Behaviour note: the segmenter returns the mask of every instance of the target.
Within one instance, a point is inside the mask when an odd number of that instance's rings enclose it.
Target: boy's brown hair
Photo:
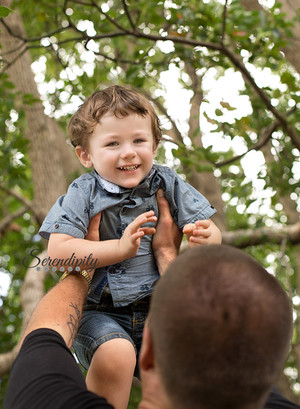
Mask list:
[[[93,132],[96,126],[104,115],[108,113],[114,114],[118,119],[132,114],[136,114],[143,117],[150,115],[155,149],[162,137],[162,135],[159,118],[151,104],[144,96],[128,87],[115,85],[99,91],[94,92],[79,108],[76,113],[72,116],[68,126],[68,134],[71,142],[74,147],[79,145],[88,150],[88,143],[89,137]]]

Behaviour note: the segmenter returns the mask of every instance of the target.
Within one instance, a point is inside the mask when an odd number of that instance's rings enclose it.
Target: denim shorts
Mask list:
[[[150,302],[150,295],[124,307],[115,308],[110,294],[103,294],[99,304],[87,304],[84,308],[77,336],[73,345],[75,353],[81,365],[86,369],[88,369],[96,349],[102,344],[112,339],[119,338],[123,338],[131,342],[135,350],[138,360],[142,339],[143,330],[146,318],[148,314]],[[136,367],[135,375],[138,376],[138,368]]]

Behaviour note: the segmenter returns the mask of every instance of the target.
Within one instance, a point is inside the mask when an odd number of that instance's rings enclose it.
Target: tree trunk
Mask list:
[[[34,190],[34,197],[31,204],[35,215],[39,223],[41,223],[58,196],[65,193],[67,186],[67,175],[75,171],[81,171],[81,167],[71,147],[67,144],[65,135],[54,119],[47,117],[44,112],[44,107],[40,98],[31,68],[31,58],[28,49],[8,68],[7,72],[20,95],[31,94],[39,101],[31,105],[23,104],[21,98],[17,104],[26,112],[27,126],[24,132],[30,143],[28,150],[30,160]],[[22,331],[24,331],[30,316],[35,307],[44,294],[44,280],[46,276],[45,272],[29,268],[26,273],[21,293],[21,300],[24,316]],[[7,55],[12,62],[17,54],[10,50],[16,50],[23,42],[15,36],[10,35],[6,28],[1,28],[0,39],[2,47],[1,52],[7,60]],[[26,37],[21,15],[16,10],[5,19],[5,23],[11,28],[13,33],[21,36]],[[0,377],[8,372],[19,348],[17,346],[10,351],[0,355]],[[0,4],[10,8],[11,0],[1,0]]]
[[[186,172],[189,182],[207,198],[216,209],[217,213],[213,217],[215,222],[222,232],[226,230],[226,222],[224,210],[224,203],[222,199],[220,187],[216,178],[211,172],[204,172],[200,173],[194,168],[189,167]],[[203,98],[202,85],[202,78],[197,75],[194,68],[190,64],[186,63],[185,68],[192,82],[192,87],[194,94],[191,100],[191,106],[189,120],[189,137],[197,148],[203,148],[202,137],[200,126],[200,109]]]
[[[12,81],[21,95],[27,94],[31,94],[40,101],[33,104],[34,105],[23,104],[20,98],[19,105],[26,112],[27,126],[25,131],[25,136],[30,141],[29,150],[29,154],[31,165],[34,188],[34,195],[33,204],[40,223],[44,218],[59,195],[65,193],[67,187],[66,178],[67,174],[77,169],[80,169],[74,154],[66,142],[66,138],[54,119],[47,117],[44,112],[44,107],[40,98],[31,68],[31,59],[29,51],[25,51],[14,63],[10,65],[7,71]],[[9,56],[10,61],[13,61],[17,52],[12,52],[6,54],[8,51],[15,50],[24,42],[11,34],[3,27],[0,34],[3,55]],[[6,24],[10,27],[13,33],[26,38],[25,31],[21,17],[17,10],[16,10],[5,19]],[[9,7],[12,0],[1,0],[3,5]]]
[[[21,293],[21,303],[24,316],[22,324],[21,337],[25,330],[29,320],[36,306],[41,299],[44,295],[44,287],[43,283],[48,273],[45,269],[38,270],[35,268],[29,266],[22,286]],[[15,359],[19,349],[19,343],[11,351],[1,354],[0,355],[0,377],[8,373],[10,369],[12,364]],[[38,255],[40,259],[46,258],[47,252],[45,251]],[[32,263],[36,263],[35,258]]]

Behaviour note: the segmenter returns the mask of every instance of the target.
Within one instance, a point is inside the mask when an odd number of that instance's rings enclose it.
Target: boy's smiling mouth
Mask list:
[[[123,166],[117,168],[120,170],[125,171],[133,171],[137,169],[137,168],[141,166],[139,165],[131,165],[127,166]]]

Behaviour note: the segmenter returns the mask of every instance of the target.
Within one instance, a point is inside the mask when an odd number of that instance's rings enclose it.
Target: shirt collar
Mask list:
[[[132,189],[124,188],[118,185],[108,181],[100,176],[94,169],[91,173],[91,174],[95,176],[98,181],[103,189],[110,193],[119,194],[127,192],[129,192],[138,188],[149,187],[149,184],[150,180],[155,172],[155,168],[153,167],[152,167],[149,173],[146,177],[139,185]]]

